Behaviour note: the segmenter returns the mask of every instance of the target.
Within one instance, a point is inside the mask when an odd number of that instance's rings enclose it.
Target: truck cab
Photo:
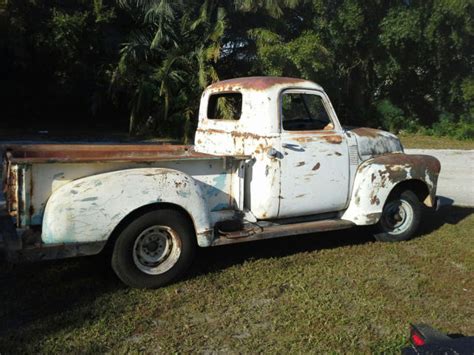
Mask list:
[[[195,141],[196,150],[210,154],[247,155],[251,157],[246,166],[246,185],[247,197],[245,207],[253,213],[257,219],[274,219],[341,211],[348,207],[357,169],[362,160],[388,153],[403,153],[399,139],[390,133],[371,129],[348,129],[341,126],[330,100],[321,86],[309,81],[291,78],[253,77],[223,81],[212,85],[203,93],[199,115],[199,126],[196,132]]]

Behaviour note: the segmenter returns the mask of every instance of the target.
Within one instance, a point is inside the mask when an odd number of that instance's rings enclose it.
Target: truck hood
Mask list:
[[[361,127],[345,127],[348,135],[350,137],[354,136],[357,142],[359,156],[362,161],[372,158],[372,157],[389,153],[399,152],[403,152],[403,148],[400,141],[397,136],[389,132],[377,129]]]

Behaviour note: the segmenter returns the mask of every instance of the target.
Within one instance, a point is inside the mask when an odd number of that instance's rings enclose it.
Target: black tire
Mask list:
[[[111,263],[113,269],[119,278],[130,287],[141,288],[157,288],[168,284],[176,280],[185,273],[193,261],[196,249],[196,241],[193,228],[187,217],[178,211],[167,209],[146,212],[128,224],[119,235],[113,248]]]
[[[420,225],[422,214],[422,207],[420,202],[415,193],[409,190],[391,193],[383,209],[382,215],[378,223],[375,227],[374,236],[376,240],[386,242],[393,242],[409,240],[414,237]]]

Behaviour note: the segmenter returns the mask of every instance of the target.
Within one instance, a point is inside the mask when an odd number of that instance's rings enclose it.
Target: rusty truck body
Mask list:
[[[176,279],[188,268],[197,246],[206,247],[292,235],[349,228],[358,225],[373,225],[376,239],[387,241],[405,240],[414,236],[421,219],[422,206],[435,207],[437,181],[441,164],[433,157],[422,155],[406,155],[398,138],[391,133],[369,128],[348,128],[341,125],[328,97],[321,86],[303,79],[267,77],[250,77],[223,81],[210,85],[202,95],[194,146],[138,144],[132,145],[40,144],[10,145],[6,151],[3,166],[3,181],[8,217],[1,220],[8,260],[32,261],[97,254],[104,250],[110,250],[112,266],[123,282],[136,287],[159,287]]]

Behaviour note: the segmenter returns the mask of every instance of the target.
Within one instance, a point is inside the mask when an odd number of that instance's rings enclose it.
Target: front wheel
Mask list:
[[[192,262],[196,250],[194,235],[192,226],[184,215],[176,211],[163,209],[148,212],[140,216],[133,221],[122,231],[114,245],[112,257],[112,268],[120,279],[129,286],[139,288],[156,288],[166,285],[180,277],[188,268]]]
[[[421,204],[417,196],[411,190],[407,190],[400,193],[394,193],[387,201],[383,209],[381,218],[375,228],[376,228],[374,236],[377,240],[387,242],[403,241],[413,238],[420,224],[422,212]]]

